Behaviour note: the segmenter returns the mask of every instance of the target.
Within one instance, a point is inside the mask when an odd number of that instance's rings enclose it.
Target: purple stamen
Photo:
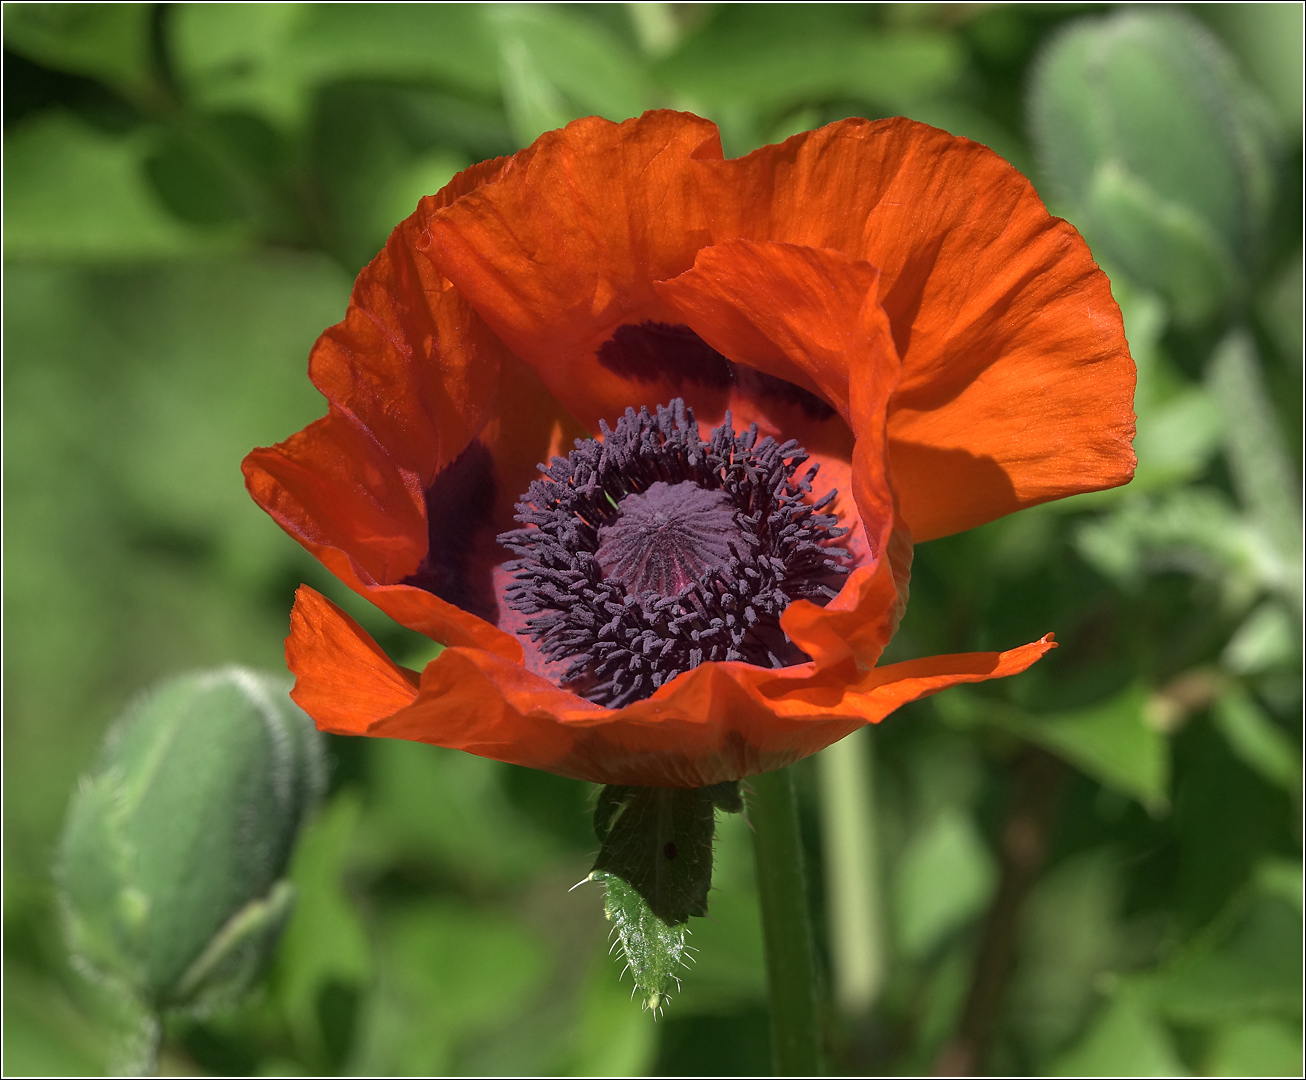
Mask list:
[[[773,668],[808,659],[780,630],[779,616],[792,600],[801,598],[824,604],[837,593],[838,578],[848,571],[848,551],[829,542],[847,533],[825,509],[836,492],[808,502],[817,467],[797,473],[808,457],[795,441],[758,440],[757,426],[736,435],[729,417],[704,441],[691,413],[678,398],[655,412],[628,410],[613,430],[601,423],[602,440],[577,440],[567,459],[554,458],[516,506],[521,528],[502,534],[498,541],[520,557],[508,566],[516,575],[504,598],[510,607],[536,617],[526,623],[548,660],[567,663],[561,682],[594,701],[615,707],[646,696],[672,677],[705,661],[743,661]]]

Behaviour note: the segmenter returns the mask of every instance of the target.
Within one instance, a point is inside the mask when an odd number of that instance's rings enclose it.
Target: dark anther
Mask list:
[[[674,860],[677,856],[678,850],[674,841],[668,841],[663,848],[663,855],[669,860]]]
[[[707,661],[740,661],[776,668],[802,662],[807,658],[781,631],[778,618],[791,601],[801,598],[823,604],[836,594],[840,576],[847,573],[847,550],[830,543],[846,532],[826,510],[836,493],[810,500],[816,468],[795,441],[759,440],[756,425],[736,435],[729,416],[703,440],[690,410],[678,398],[654,414],[629,409],[613,430],[602,423],[602,440],[580,440],[566,459],[554,458],[517,504],[516,520],[524,526],[498,537],[518,558],[508,565],[515,577],[504,598],[511,607],[532,616],[527,625],[549,660],[567,663],[561,681],[596,702],[616,707],[647,696],[676,675]]]

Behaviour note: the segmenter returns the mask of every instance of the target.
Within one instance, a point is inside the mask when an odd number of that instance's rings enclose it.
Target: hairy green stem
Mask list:
[[[793,782],[788,768],[750,778],[747,805],[753,831],[768,980],[774,1072],[779,1076],[818,1075],[821,1070],[814,949]]]

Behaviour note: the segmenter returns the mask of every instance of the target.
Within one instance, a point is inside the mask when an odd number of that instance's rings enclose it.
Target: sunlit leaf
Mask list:
[[[383,4],[316,5],[289,37],[285,61],[315,83],[331,80],[374,78],[396,80],[435,79],[467,91],[493,95],[498,89],[497,48],[483,5],[446,4],[430,5]]]
[[[1066,1076],[1152,1076],[1173,1077],[1190,1075],[1176,1052],[1172,1039],[1165,1027],[1136,996],[1121,992],[1108,1004],[1079,1043],[1054,1062],[1050,1074]]]
[[[305,832],[292,863],[291,878],[298,892],[298,901],[277,954],[274,982],[300,1043],[309,1053],[322,1054],[325,1034],[320,1028],[317,1011],[320,993],[331,980],[362,986],[371,974],[371,949],[362,917],[347,892],[344,878],[361,808],[356,794],[350,793],[337,797]],[[331,948],[321,948],[329,940]]]
[[[843,95],[889,105],[900,105],[932,96],[949,86],[960,74],[964,54],[952,36],[929,29],[869,28],[855,6],[828,19],[812,19],[804,8],[785,5],[730,5],[723,8],[701,32],[687,38],[679,49],[654,69],[657,77],[678,92],[711,108],[745,101],[754,108],[778,108],[807,99]]]
[[[1161,494],[1155,498],[1129,497],[1110,513],[1082,525],[1075,534],[1075,546],[1092,566],[1125,588],[1135,591],[1143,587],[1148,575],[1174,570],[1199,575],[1216,581],[1232,609],[1248,606],[1266,587],[1293,595],[1300,580],[1300,570],[1282,557],[1269,537],[1236,511],[1224,494],[1212,488],[1189,486]]]
[[[976,916],[988,900],[997,881],[994,860],[968,814],[956,807],[948,807],[926,822],[912,838],[901,857],[895,873],[894,895],[897,936],[902,949],[910,956],[923,957],[947,935]]]
[[[4,161],[5,259],[116,262],[163,258],[234,248],[243,244],[239,235],[215,236],[190,230],[167,211],[146,179],[143,162],[154,145],[150,133],[142,131],[125,136],[108,135],[67,114],[49,113],[6,135]]]
[[[1157,1011],[1178,1022],[1189,1024],[1223,1023],[1239,1015],[1256,1015],[1268,1012],[1290,1015],[1299,1008],[1302,971],[1302,930],[1300,908],[1262,890],[1236,898],[1230,911],[1157,973],[1135,976],[1132,983]]]
[[[446,901],[411,904],[382,922],[375,987],[364,1003],[356,1049],[350,1060],[350,1071],[375,1075],[436,1075],[454,1072],[458,1047],[478,1034],[486,1034],[510,1019],[540,987],[549,970],[549,956],[539,936],[513,918],[460,903]]]
[[[1240,501],[1282,554],[1285,563],[1295,566],[1294,597],[1300,611],[1302,603],[1302,583],[1300,562],[1302,540],[1300,484],[1296,481],[1274,410],[1267,393],[1254,340],[1246,330],[1234,330],[1223,339],[1211,357],[1207,378],[1213,395],[1226,414],[1225,437],[1226,455]]]
[[[1170,769],[1168,741],[1157,724],[1149,722],[1147,713],[1148,695],[1141,687],[1133,687],[1099,704],[1078,711],[1038,717],[999,702],[968,696],[955,690],[938,698],[936,706],[946,718],[962,726],[982,722],[1018,735],[1054,753],[1108,787],[1134,798],[1155,813],[1168,806]]]
[[[1300,751],[1239,683],[1230,682],[1215,701],[1213,716],[1217,727],[1225,737],[1236,756],[1271,782],[1290,791],[1295,791],[1299,785],[1301,772]]]
[[[301,122],[308,107],[311,84],[300,69],[288,61],[288,44],[299,26],[313,17],[311,6],[302,3],[254,3],[238,5],[210,4],[182,4],[170,10],[174,60],[180,81],[196,107],[212,110],[244,109],[291,127]]]
[[[1207,1057],[1204,1072],[1211,1076],[1295,1076],[1301,1074],[1303,1065],[1301,1024],[1272,1019],[1254,1019],[1234,1023],[1219,1029]]]
[[[623,43],[594,23],[575,17],[552,5],[503,5],[487,5],[484,10],[500,43],[504,63],[521,64],[536,70],[538,85],[552,87],[578,108],[577,115],[600,115],[616,121],[637,115],[653,104],[653,89],[643,69],[643,61]],[[507,59],[515,52],[517,60]],[[510,87],[505,78],[505,93]]]

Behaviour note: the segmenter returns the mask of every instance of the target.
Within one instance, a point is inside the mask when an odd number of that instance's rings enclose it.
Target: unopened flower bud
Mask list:
[[[1177,12],[1148,10],[1080,20],[1053,42],[1036,65],[1030,98],[1032,135],[1050,193],[1085,233],[1097,256],[1124,270],[1133,279],[1168,296],[1178,319],[1191,322],[1211,316],[1236,295],[1257,259],[1271,190],[1271,154],[1275,141],[1271,114],[1218,41],[1195,21]]]
[[[249,984],[271,953],[293,905],[293,887],[283,879],[297,832],[323,790],[325,769],[320,735],[289,698],[284,680],[235,667],[169,679],[134,703],[109,733],[98,764],[73,796],[56,866],[68,941],[77,964],[89,974],[130,991],[147,1009],[207,1009],[235,999]]]

